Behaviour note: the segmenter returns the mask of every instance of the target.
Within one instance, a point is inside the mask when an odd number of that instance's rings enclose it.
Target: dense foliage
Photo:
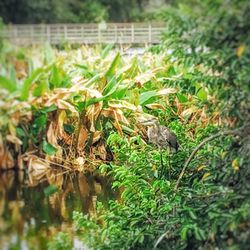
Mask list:
[[[0,167],[6,169],[17,167],[22,170],[26,161],[31,170],[34,164],[40,164],[40,168],[47,166],[40,161],[42,160],[48,163],[52,161],[62,166],[80,170],[88,165],[95,166],[99,161],[112,160],[112,153],[107,145],[106,140],[109,135],[110,131],[117,131],[121,134],[139,134],[140,120],[152,116],[144,109],[164,109],[163,104],[159,105],[154,101],[166,100],[166,97],[176,93],[177,89],[165,87],[162,83],[166,75],[165,68],[170,62],[164,61],[164,57],[148,53],[140,58],[134,57],[122,57],[119,52],[111,51],[112,46],[108,45],[103,50],[82,48],[66,52],[53,50],[48,45],[43,56],[35,50],[25,51],[19,50],[16,55],[7,49],[3,58],[5,67],[1,69],[0,83],[2,96],[2,105],[0,110],[1,124],[0,122],[1,142]],[[180,116],[183,110],[179,108],[178,112]],[[42,157],[38,161],[37,157]],[[194,104],[198,102],[193,100]]]
[[[249,245],[249,222],[250,218],[249,209],[249,156],[250,150],[249,125],[244,131],[242,136],[236,140],[229,137],[210,142],[204,148],[199,150],[198,154],[187,169],[178,191],[174,191],[174,186],[186,158],[196,144],[213,131],[213,126],[202,126],[203,122],[193,119],[190,124],[180,119],[173,114],[165,113],[163,117],[167,117],[169,126],[176,131],[184,149],[171,158],[168,166],[169,175],[164,179],[159,179],[154,166],[161,166],[159,152],[147,147],[143,147],[138,140],[126,141],[115,134],[108,139],[117,154],[117,163],[110,165],[101,166],[99,170],[114,177],[114,188],[119,187],[121,191],[121,201],[110,202],[110,211],[104,211],[99,205],[99,216],[90,219],[75,212],[75,218],[78,228],[82,229],[85,242],[99,249],[152,249],[154,245],[163,249],[213,249],[217,247],[224,249],[247,249]],[[165,15],[169,25],[162,45],[151,49],[160,54],[167,50],[169,54],[165,59],[172,61],[175,66],[169,69],[170,77],[164,81],[166,85],[179,85],[183,93],[196,94],[199,98],[199,108],[207,107],[211,113],[216,105],[220,109],[219,117],[231,117],[231,125],[242,124],[249,122],[249,85],[250,73],[248,67],[250,59],[249,53],[250,35],[249,1],[191,1],[193,5],[180,4],[178,8],[169,9]],[[180,93],[178,98],[185,104],[190,104]],[[217,100],[208,97],[206,93],[213,93]],[[178,79],[172,77],[179,72]],[[230,125],[222,122],[221,127]],[[192,130],[192,138],[187,137]],[[171,103],[169,108],[174,108]],[[156,114],[161,117],[161,113]]]
[[[111,201],[108,210],[99,202],[95,213],[86,217],[76,210],[74,214],[75,225],[84,242],[95,249],[151,249],[155,247],[162,249],[247,249],[250,243],[249,157],[250,151],[249,125],[249,86],[250,74],[248,66],[250,62],[250,54],[249,1],[204,1],[192,0],[177,7],[173,6],[166,11],[159,13],[169,24],[161,45],[152,47],[142,56],[129,58],[113,51],[111,45],[104,48],[81,48],[74,50],[57,51],[48,46],[44,49],[44,53],[25,49],[12,52],[6,47],[1,56],[3,63],[0,73],[0,80],[2,97],[0,111],[0,167],[11,168],[15,166],[35,171],[53,166],[82,171],[97,169],[101,175],[109,175],[113,180],[113,188],[120,194],[117,200]],[[146,133],[146,128],[140,125],[139,120],[157,116],[161,124],[167,126],[176,133],[180,146],[179,152],[171,154],[148,143]],[[207,137],[229,129],[238,133],[222,133],[199,149],[185,170],[183,166],[195,147]],[[65,235],[61,233],[49,244],[50,248],[63,248]],[[184,175],[180,179],[180,173],[184,170]],[[67,247],[72,247],[69,239]]]
[[[5,23],[65,23],[69,22],[71,23],[100,22],[104,20],[107,21],[119,22],[136,21],[141,20],[149,16],[146,12],[147,6],[154,3],[154,1],[146,0],[76,0],[39,0],[35,1],[31,0],[2,0],[0,3],[0,16],[2,16]]]

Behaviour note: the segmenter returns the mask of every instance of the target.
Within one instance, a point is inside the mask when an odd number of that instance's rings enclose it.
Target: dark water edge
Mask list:
[[[30,173],[28,174],[22,171],[8,171],[0,172],[0,249],[47,249],[47,244],[57,232],[66,232],[73,235],[74,231],[72,223],[72,214],[74,210],[81,211],[85,214],[95,214],[97,200],[107,207],[109,199],[114,199],[116,195],[111,189],[111,183],[107,178],[91,174],[87,174],[76,172],[64,172],[60,170],[50,170],[48,171],[34,174]],[[83,249],[77,237],[73,238],[75,247]]]

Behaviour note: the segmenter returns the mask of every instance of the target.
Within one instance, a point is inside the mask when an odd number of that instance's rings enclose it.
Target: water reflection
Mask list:
[[[72,214],[73,210],[82,211],[85,213],[95,214],[96,210],[96,202],[101,201],[106,206],[110,198],[114,198],[115,194],[111,190],[108,180],[102,177],[94,176],[90,174],[86,175],[82,173],[65,173],[55,170],[51,170],[44,173],[36,173],[36,175],[26,175],[22,172],[8,171],[0,172],[0,245],[4,249],[46,249],[46,245],[48,241],[56,232],[61,231],[72,233]]]

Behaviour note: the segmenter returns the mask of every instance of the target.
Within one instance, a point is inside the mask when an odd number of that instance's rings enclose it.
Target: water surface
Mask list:
[[[77,173],[67,173],[56,170],[51,170],[45,173],[27,174],[23,172],[11,171],[0,172],[0,249],[46,249],[48,241],[58,232],[62,231],[70,234],[74,233],[72,225],[72,214],[74,210],[81,211],[86,214],[95,214],[96,210],[96,202],[101,201],[106,207],[109,200],[116,196],[111,190],[110,182],[105,178],[91,174]],[[75,247],[81,247],[77,238],[74,238]]]

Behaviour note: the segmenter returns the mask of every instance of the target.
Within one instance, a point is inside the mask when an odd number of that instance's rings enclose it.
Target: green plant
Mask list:
[[[51,241],[48,242],[48,249],[51,250],[68,250],[72,249],[73,243],[69,236],[65,233],[64,232],[60,232],[56,234]]]
[[[178,1],[179,5],[173,5],[163,14],[169,24],[162,44],[149,50],[161,56],[165,51],[165,61],[172,64],[165,64],[165,71],[160,72],[157,79],[165,86],[178,88],[178,92],[173,99],[169,98],[167,108],[147,111],[157,116],[163,124],[167,123],[177,134],[183,149],[171,158],[169,165],[165,155],[163,163],[171,174],[160,180],[157,171],[160,166],[160,152],[142,144],[138,139],[131,143],[122,137],[112,134],[108,141],[115,154],[115,163],[102,165],[98,169],[114,178],[113,187],[120,189],[121,197],[118,201],[112,201],[108,211],[99,206],[97,217],[87,218],[75,212],[75,222],[79,229],[84,229],[85,234],[80,232],[85,241],[91,235],[88,244],[96,249],[152,249],[154,246],[161,249],[213,249],[217,247],[224,249],[247,249],[249,244],[249,229],[250,225],[249,208],[250,203],[248,182],[249,174],[249,124],[238,138],[226,136],[208,142],[204,147],[199,149],[186,170],[180,185],[175,190],[175,185],[185,162],[195,146],[217,130],[249,123],[249,71],[246,66],[249,62],[249,1],[230,1],[230,8],[228,8],[229,1]],[[157,86],[151,81],[143,85],[150,90],[148,98]],[[92,232],[89,228],[95,228]]]

